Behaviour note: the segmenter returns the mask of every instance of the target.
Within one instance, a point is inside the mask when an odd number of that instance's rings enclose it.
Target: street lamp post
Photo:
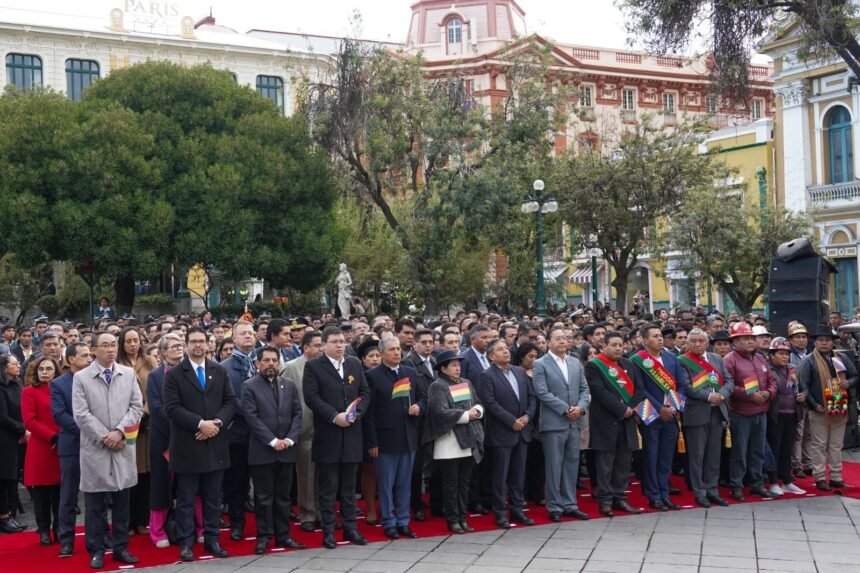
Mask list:
[[[534,181],[533,186],[534,193],[530,196],[528,201],[522,204],[522,212],[527,213],[535,213],[536,245],[536,296],[537,314],[543,317],[546,313],[546,306],[544,282],[544,270],[542,228],[542,221],[544,213],[551,213],[558,210],[558,202],[544,195],[544,182],[539,179]]]
[[[592,306],[596,306],[596,303],[599,299],[597,263],[598,245],[598,240],[597,236],[592,234],[588,238],[588,246],[591,259],[591,266],[592,276],[591,280],[592,292]]]

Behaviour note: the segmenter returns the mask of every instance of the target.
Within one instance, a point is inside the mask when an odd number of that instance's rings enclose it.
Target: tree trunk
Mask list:
[[[628,311],[627,306],[627,287],[629,275],[629,271],[626,265],[619,267],[612,265],[615,272],[615,278],[611,281],[611,285],[616,288],[616,310],[620,310],[624,316],[627,316]]]
[[[131,313],[135,298],[135,282],[132,276],[128,275],[116,279],[114,284],[115,296],[114,306],[118,315],[123,314]]]

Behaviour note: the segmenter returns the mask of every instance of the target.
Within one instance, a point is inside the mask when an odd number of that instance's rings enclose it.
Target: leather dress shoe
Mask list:
[[[680,488],[670,486],[669,491],[669,495],[679,495],[681,492]]]
[[[510,520],[512,523],[516,523],[528,526],[534,525],[535,521],[521,512],[511,512]]]
[[[390,539],[398,539],[401,537],[400,536],[396,528],[397,527],[386,527],[388,528],[384,528],[384,535]]]
[[[194,555],[193,550],[191,546],[185,546],[180,549],[179,556],[180,560],[185,562],[189,562],[194,561]]]
[[[204,543],[204,550],[208,553],[216,557],[220,558],[224,558],[228,557],[229,553],[219,545],[221,544],[217,541],[213,541],[209,543]]]
[[[736,500],[737,501],[744,501],[745,499],[742,488],[734,487],[736,488],[732,488],[731,495],[732,499]]]
[[[609,517],[613,517],[612,505],[609,503],[600,503],[599,508],[599,513]]]
[[[705,497],[697,497],[696,496],[695,501],[700,507],[706,508],[710,508],[711,504],[709,500]]]
[[[299,542],[290,537],[284,539],[276,540],[276,546],[281,548],[298,549],[305,549],[306,545]]]
[[[463,530],[464,532],[469,533],[475,532],[475,529],[465,521],[461,521],[459,525]]]
[[[846,485],[844,481],[831,479],[829,483],[832,489],[833,488],[837,488],[841,489],[846,487]]]
[[[468,508],[469,512],[474,514],[483,515],[487,514],[490,511],[486,508],[480,502],[470,505]]]
[[[762,487],[750,488],[750,494],[764,498],[774,498],[773,494],[772,494]]]
[[[259,537],[256,539],[255,554],[260,555],[264,555],[266,552],[269,540],[267,538]]]
[[[831,486],[824,480],[817,480],[816,485],[817,489],[828,492],[832,490]]]
[[[629,504],[626,500],[623,501],[615,502],[612,507],[615,509],[623,511],[627,513],[634,514],[638,514],[642,512],[642,510],[638,508],[635,508]]]
[[[398,526],[397,531],[401,537],[412,538],[417,538],[417,534],[413,531],[407,526]]]
[[[510,529],[511,525],[510,521],[507,519],[503,517],[500,517],[496,518],[495,523],[498,528],[505,529]]]
[[[118,552],[114,550],[112,557],[113,561],[128,564],[135,564],[139,562],[139,558],[130,553],[126,549]]]
[[[667,499],[662,500],[664,505],[669,509],[675,511],[680,510],[681,506],[677,504],[676,504],[667,498]]]
[[[302,522],[300,525],[301,530],[307,532],[312,532],[315,530],[314,523],[310,521],[305,521],[307,522]]]
[[[711,503],[724,507],[729,505],[728,501],[722,498],[718,495],[708,495],[707,498]]]
[[[49,531],[39,531],[39,543],[42,545],[51,545],[52,541],[51,536]]]
[[[649,506],[653,509],[663,512],[669,511],[667,507],[662,500],[653,500],[649,502]]]
[[[426,516],[424,511],[423,509],[419,509],[414,512],[413,518],[414,520],[419,522],[423,522],[426,520]]]
[[[453,533],[458,534],[464,534],[465,532],[464,530],[459,523],[449,523],[448,526],[448,530]]]
[[[552,511],[548,513],[548,517],[550,521],[555,522],[561,522],[562,520],[562,516],[561,512],[553,511]]]
[[[345,531],[343,537],[345,541],[348,541],[356,545],[366,545],[367,541],[356,529],[351,531]]]
[[[325,533],[323,536],[323,546],[327,549],[336,549],[337,545],[334,534],[332,533]]]
[[[234,541],[240,541],[244,539],[244,534],[242,528],[232,528],[230,534],[230,539]]]
[[[66,542],[68,543],[62,543],[60,549],[58,556],[61,558],[72,557],[74,552],[74,547],[73,543]]]
[[[567,510],[563,511],[563,515],[567,517],[573,517],[585,521],[590,519],[589,515],[577,508]]]
[[[89,566],[93,569],[100,569],[104,568],[104,552],[97,552],[91,556]]]

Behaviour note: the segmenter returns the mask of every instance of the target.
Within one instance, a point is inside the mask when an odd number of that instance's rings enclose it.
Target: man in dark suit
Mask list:
[[[198,327],[190,327],[186,333],[187,357],[167,373],[163,393],[164,408],[170,423],[171,430],[169,456],[170,468],[176,476],[176,524],[181,561],[192,561],[194,557],[192,547],[195,535],[194,499],[199,494],[203,507],[204,535],[204,549],[216,557],[227,557],[228,553],[219,544],[220,494],[224,471],[230,464],[228,435],[223,430],[231,423],[236,407],[236,396],[224,366],[206,359],[206,332]]]
[[[256,366],[252,358],[256,340],[252,323],[240,319],[233,327],[234,350],[232,355],[221,364],[226,370],[236,398],[237,404],[233,419],[226,429],[229,437],[230,465],[227,471],[227,485],[225,493],[230,521],[231,539],[237,541],[244,539],[245,505],[249,490],[248,452],[249,432],[241,405],[242,401],[243,382],[256,374]]]
[[[517,326],[517,337],[514,343],[509,348],[511,356],[511,364],[518,366],[520,365],[517,356],[517,352],[520,346],[530,341],[533,342],[536,340],[539,333],[536,323],[524,321]]]
[[[532,439],[532,423],[537,405],[533,387],[523,369],[510,364],[510,351],[502,338],[491,343],[487,349],[492,365],[480,375],[479,394],[485,410],[486,427],[485,432],[485,445],[487,450],[492,449],[491,483],[492,487],[492,507],[496,517],[497,526],[504,529],[510,528],[512,522],[533,526],[534,521],[524,514],[524,491],[526,456],[528,445]],[[505,502],[510,490],[510,517],[509,521]]]
[[[417,373],[411,368],[401,364],[401,348],[399,338],[387,338],[379,342],[383,363],[365,373],[371,396],[369,406],[363,420],[364,439],[369,455],[374,462],[381,513],[381,524],[387,538],[396,539],[402,536],[413,538],[417,535],[409,527],[409,518],[412,468],[415,460],[415,453],[419,446],[417,420],[418,415],[426,409],[426,397],[422,400],[417,393]]]
[[[588,417],[590,425],[590,449],[594,452],[595,482],[595,496],[601,513],[611,517],[614,509],[636,514],[642,510],[631,507],[627,500],[626,491],[630,476],[631,452],[638,447],[636,423],[633,410],[645,397],[641,387],[637,386],[631,377],[632,365],[624,356],[624,335],[616,331],[605,334],[603,351],[585,365],[585,374],[592,400]]]
[[[634,364],[633,377],[636,384],[642,388],[646,397],[658,412],[660,417],[649,425],[642,426],[645,455],[645,461],[643,486],[645,495],[649,498],[651,507],[660,511],[679,510],[680,506],[669,500],[669,478],[679,433],[677,417],[678,411],[668,403],[668,390],[672,389],[679,393],[689,384],[688,376],[673,354],[663,349],[663,339],[660,327],[653,324],[646,324],[640,328],[640,334],[643,340],[643,349],[636,352],[630,358]]]
[[[435,359],[433,355],[434,333],[428,329],[419,329],[415,335],[413,350],[404,358],[404,363],[416,371],[416,391],[417,401],[426,401],[429,386],[435,379]],[[423,426],[426,414],[426,410],[421,410],[417,418],[419,447],[416,453],[412,474],[411,491],[411,507],[413,511],[413,516],[416,521],[425,521],[424,503],[422,496],[425,468],[430,460],[425,460],[424,451],[422,447]],[[431,469],[426,473],[432,473]]]
[[[684,434],[688,458],[690,483],[697,504],[707,509],[713,502],[724,507],[729,504],[719,496],[717,487],[719,481],[723,426],[729,422],[728,401],[734,387],[732,378],[719,355],[706,351],[709,341],[707,333],[701,329],[695,328],[688,333],[687,344],[688,352],[679,357],[679,361],[688,374],[690,383],[682,389],[687,398],[683,418]]]
[[[335,503],[339,496],[341,511],[343,518],[344,540],[363,546],[368,541],[357,531],[355,517],[355,482],[358,465],[363,459],[362,425],[360,421],[368,406],[370,394],[360,360],[345,355],[346,340],[340,328],[331,326],[323,329],[322,338],[324,346],[322,357],[306,362],[303,384],[303,391],[306,403],[313,413],[314,427],[312,458],[318,467],[319,507],[322,520],[323,544],[328,549],[335,549]],[[361,399],[352,412],[347,409],[357,398]]]
[[[57,450],[60,461],[61,474],[58,534],[60,546],[59,557],[69,557],[73,555],[75,534],[76,508],[79,493],[80,473],[80,431],[74,419],[72,408],[72,387],[74,374],[88,367],[92,361],[88,344],[77,342],[68,346],[65,353],[69,366],[68,371],[51,382],[51,407],[53,416],[60,428]]]
[[[258,374],[243,383],[243,410],[251,435],[248,461],[254,486],[257,533],[256,554],[264,554],[269,542],[274,535],[276,546],[300,549],[306,547],[291,538],[289,520],[292,480],[296,455],[295,446],[299,438],[302,421],[302,407],[297,388],[289,379],[278,376],[281,356],[278,348],[267,346],[257,351],[256,363]]]
[[[486,352],[490,339],[490,328],[482,324],[478,324],[471,328],[468,334],[470,345],[462,354],[463,358],[461,362],[461,377],[471,382],[476,391],[480,394],[480,374],[486,370],[490,365]],[[469,500],[469,510],[478,514],[487,514],[487,508],[491,505],[492,491],[490,471],[492,467],[491,452],[487,451],[483,459],[472,472]]]
[[[549,352],[534,363],[533,371],[535,392],[540,403],[540,430],[544,447],[546,474],[546,505],[550,520],[560,522],[563,515],[587,521],[590,517],[578,508],[576,497],[576,487],[580,458],[580,439],[582,419],[590,402],[590,394],[580,361],[568,354],[570,347],[566,332],[561,328],[553,328],[549,334]]]
[[[37,351],[33,343],[34,336],[32,331],[28,329],[23,329],[18,332],[17,342],[11,349],[11,354],[15,356],[22,365],[22,373],[27,371],[23,370],[23,366]]]

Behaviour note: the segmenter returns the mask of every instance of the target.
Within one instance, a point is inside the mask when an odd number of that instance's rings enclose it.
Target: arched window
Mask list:
[[[454,19],[449,22],[447,26],[448,42],[449,45],[456,44],[460,44],[462,41],[462,25],[459,19]]]
[[[853,180],[853,151],[851,115],[844,106],[837,106],[828,112],[826,123],[828,138],[829,164],[830,184],[843,183]]]

